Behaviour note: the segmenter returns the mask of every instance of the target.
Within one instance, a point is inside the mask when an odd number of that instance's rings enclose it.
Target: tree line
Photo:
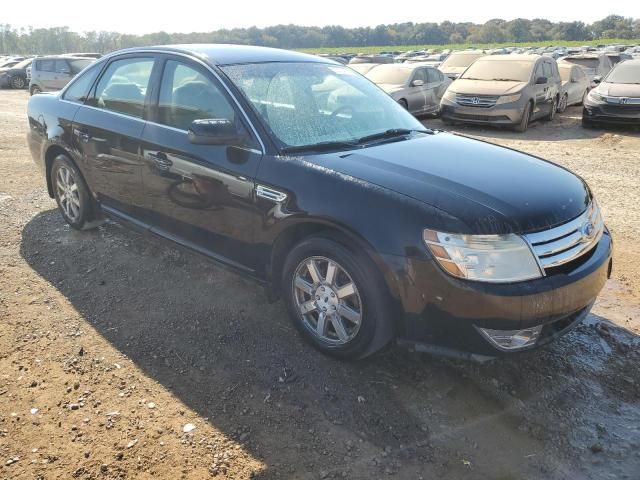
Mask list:
[[[262,28],[258,27],[225,29],[210,32],[176,33],[159,32],[142,35],[136,35],[105,31],[73,32],[67,27],[37,28],[17,28],[7,24],[0,25],[0,53],[50,54],[87,51],[103,53],[128,47],[178,43],[224,43],[247,44],[287,48],[310,48],[413,45],[435,45],[469,43],[537,42],[584,41],[601,38],[640,39],[640,19],[627,18],[611,14],[604,19],[588,24],[579,21],[555,23],[545,19],[516,19],[509,21],[494,19],[483,24],[446,22],[438,23],[418,23],[408,22],[370,27],[348,28],[337,26],[311,27],[292,25],[279,25]]]

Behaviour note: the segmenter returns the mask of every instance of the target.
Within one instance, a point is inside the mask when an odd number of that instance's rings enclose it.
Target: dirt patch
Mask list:
[[[637,132],[592,132],[579,127],[578,109],[570,109],[553,124],[537,124],[525,136],[499,130],[459,129],[463,133],[537,154],[572,168],[587,179],[599,199],[616,243],[614,280],[608,284],[592,314],[570,335],[543,349],[481,365],[455,361],[394,349],[367,361],[347,364],[324,357],[300,341],[281,304],[268,304],[260,287],[167,243],[108,223],[92,232],[77,232],[64,225],[24,144],[26,93],[0,90],[0,472],[2,478],[335,478],[363,479],[382,478],[538,479],[635,478],[640,470],[640,356],[637,268],[640,222],[637,212],[640,142]]]

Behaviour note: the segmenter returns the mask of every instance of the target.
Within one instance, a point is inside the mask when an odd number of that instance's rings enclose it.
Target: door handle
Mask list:
[[[90,135],[86,130],[82,129],[74,129],[75,134],[82,142],[86,143],[90,140],[91,136]]]
[[[174,163],[167,157],[165,153],[161,152],[155,153],[151,152],[147,154],[154,162],[157,167],[162,170],[168,170]]]

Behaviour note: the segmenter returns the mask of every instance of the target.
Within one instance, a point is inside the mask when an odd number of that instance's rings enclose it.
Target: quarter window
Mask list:
[[[136,117],[142,118],[144,114],[144,102],[154,61],[150,58],[128,58],[112,62],[108,67],[98,83],[93,103],[95,107],[117,112]]]
[[[163,72],[158,105],[158,122],[165,125],[184,130],[188,130],[193,120],[206,119],[225,119],[235,122],[235,111],[221,90],[210,78],[194,68],[180,62],[169,60],[166,64]]]
[[[80,75],[78,78],[74,79],[72,83],[66,90],[63,97],[66,100],[79,103],[82,103],[86,100],[88,92],[99,72],[101,68],[94,67]]]

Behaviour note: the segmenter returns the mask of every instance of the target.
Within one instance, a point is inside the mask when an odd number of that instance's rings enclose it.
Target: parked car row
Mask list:
[[[591,107],[585,109],[585,125],[596,123],[600,118],[611,123],[617,115],[622,115],[624,123],[638,123],[639,117],[634,88],[620,89],[630,98],[624,98],[613,107],[594,104],[597,92],[590,97],[588,92],[607,78],[607,85],[623,74],[610,75],[613,70],[635,72],[635,82],[640,84],[640,73],[635,66],[639,60],[620,60],[613,66],[610,55],[598,51],[567,55],[557,60],[552,56],[524,53],[507,55],[479,50],[465,50],[450,53],[439,66],[429,61],[420,62],[420,55],[411,55],[402,63],[373,63],[373,56],[368,63],[349,63],[350,67],[364,75],[383,89],[395,100],[415,115],[440,113],[445,123],[491,124],[511,127],[520,132],[525,131],[533,119],[552,120],[557,112],[562,112],[569,106],[583,103],[589,96]],[[611,97],[607,90],[603,95]],[[610,115],[615,109],[616,115]]]
[[[44,91],[58,90],[65,86],[75,75],[90,63],[102,55],[97,53],[72,53],[55,56],[0,56],[0,88],[29,89],[32,94]],[[38,73],[36,81],[32,83],[34,64]]]

